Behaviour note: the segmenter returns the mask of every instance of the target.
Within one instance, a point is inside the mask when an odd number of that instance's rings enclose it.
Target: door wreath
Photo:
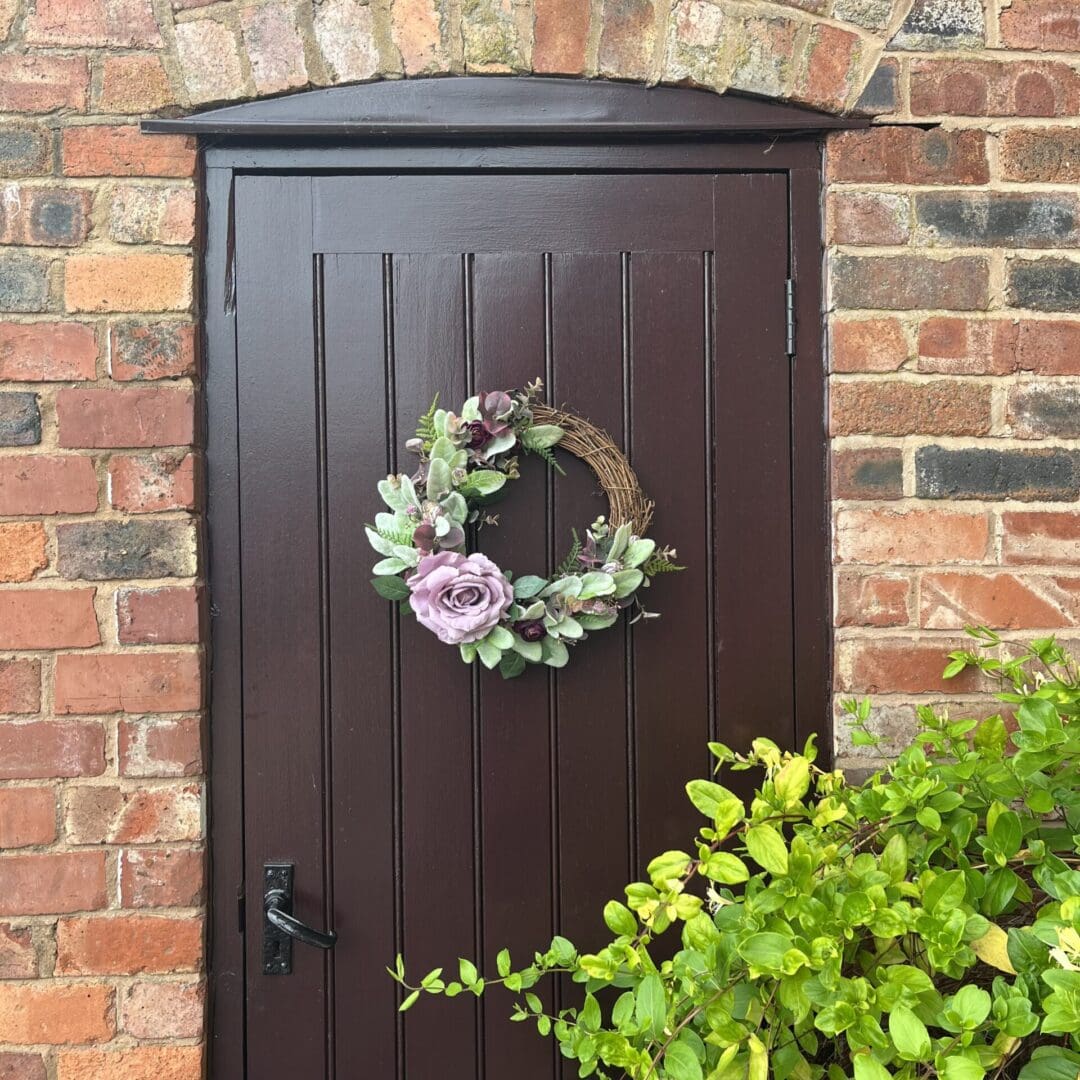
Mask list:
[[[400,603],[443,642],[458,646],[464,662],[479,661],[507,678],[518,676],[529,663],[559,668],[568,663],[569,646],[615,624],[624,609],[637,609],[631,621],[656,617],[642,606],[639,593],[657,575],[678,570],[674,548],[657,549],[654,541],[645,537],[654,505],[643,492],[628,461],[607,433],[580,416],[542,404],[540,379],[520,390],[487,392],[468,399],[458,414],[438,408],[438,396],[405,447],[420,458],[416,473],[390,475],[377,486],[389,512],[380,512],[365,530],[372,547],[384,558],[374,565],[372,584],[381,596]],[[466,551],[468,539],[498,521],[487,509],[508,481],[519,478],[519,449],[539,456],[561,473],[552,450],[557,446],[588,463],[608,500],[609,512],[584,530],[584,541],[574,529],[571,552],[549,576],[510,574],[479,551]]]

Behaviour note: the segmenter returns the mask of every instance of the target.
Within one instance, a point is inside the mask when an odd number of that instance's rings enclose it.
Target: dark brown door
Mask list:
[[[411,973],[474,956],[488,969],[504,944],[521,960],[559,929],[584,947],[602,940],[601,910],[652,853],[686,842],[696,825],[682,785],[706,769],[709,737],[739,744],[763,734],[789,745],[794,737],[791,366],[785,350],[785,286],[789,263],[788,180],[784,173],[501,174],[493,175],[239,175],[235,185],[236,297],[247,932],[247,1066],[252,1080],[329,1077],[369,1080],[538,1080],[560,1075],[552,1043],[507,1020],[507,997],[423,1002],[402,1018],[386,967],[401,950]],[[375,482],[397,467],[402,446],[436,391],[455,405],[477,390],[518,386],[541,375],[551,401],[582,412],[620,439],[657,507],[652,536],[676,547],[686,572],[658,580],[650,598],[662,619],[603,632],[574,650],[570,666],[557,673],[535,668],[513,682],[464,666],[456,654],[372,592],[363,526],[378,509]],[[541,572],[564,554],[571,535],[605,510],[588,469],[569,459],[563,479],[531,460],[501,508],[501,525],[484,536],[484,551],[515,572]],[[332,953],[296,945],[292,975],[263,975],[260,929],[264,862],[295,863],[296,916],[340,935]]]

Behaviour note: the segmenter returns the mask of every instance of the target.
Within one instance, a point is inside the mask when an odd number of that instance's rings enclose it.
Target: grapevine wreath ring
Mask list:
[[[382,558],[374,567],[372,585],[381,596],[397,602],[444,643],[458,646],[465,663],[479,662],[509,679],[522,673],[529,663],[561,668],[569,661],[569,648],[593,632],[612,627],[625,609],[636,607],[635,619],[656,617],[643,608],[639,594],[655,575],[677,570],[674,549],[657,550],[655,542],[645,537],[655,504],[645,496],[629,462],[607,433],[580,416],[541,403],[542,383],[538,380],[520,390],[487,392],[466,400],[459,415],[439,408],[437,396],[406,446],[420,458],[416,473],[390,475],[377,485],[386,507],[365,530],[370,544]],[[466,552],[467,542],[498,521],[487,509],[508,482],[519,477],[518,450],[537,455],[561,473],[552,451],[555,445],[588,463],[609,503],[609,513],[586,528],[584,541],[573,529],[573,546],[564,560],[551,574],[512,576],[479,551]]]

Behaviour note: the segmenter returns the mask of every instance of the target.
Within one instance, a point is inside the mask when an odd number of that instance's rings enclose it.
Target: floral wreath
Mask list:
[[[655,575],[679,570],[674,549],[657,550],[655,542],[643,536],[651,520],[653,503],[645,497],[627,460],[607,434],[584,419],[540,403],[542,384],[539,379],[517,392],[497,391],[471,397],[457,414],[438,408],[438,395],[405,447],[420,457],[416,473],[390,475],[377,487],[390,512],[380,512],[365,530],[371,545],[383,557],[373,568],[372,585],[381,596],[398,602],[444,643],[457,645],[465,663],[477,660],[509,679],[520,674],[529,663],[561,668],[568,662],[569,648],[593,632],[611,627],[625,608],[637,607],[636,619],[656,617],[642,607],[638,593]],[[600,516],[586,531],[583,542],[574,529],[572,550],[550,576],[524,575],[515,578],[479,551],[465,552],[467,534],[498,523],[486,509],[508,481],[519,478],[518,448],[541,457],[561,473],[551,449],[557,445],[589,463],[609,501],[609,521]]]

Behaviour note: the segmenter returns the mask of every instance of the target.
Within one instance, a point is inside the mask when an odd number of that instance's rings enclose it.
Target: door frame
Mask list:
[[[831,748],[831,576],[824,342],[822,202],[822,132],[870,123],[748,98],[687,89],[647,89],[637,85],[519,77],[400,81],[336,88],[219,109],[185,118],[143,121],[143,131],[193,134],[200,138],[201,335],[206,462],[207,573],[211,592],[209,687],[209,938],[207,948],[210,996],[209,1065],[211,1076],[230,1080],[246,1076],[245,967],[244,928],[260,933],[261,912],[244,912],[244,835],[239,492],[233,214],[234,177],[257,172],[410,171],[428,172],[517,171],[782,172],[788,179],[790,277],[795,291],[791,383],[793,548],[796,735],[800,741],[817,731],[827,756]]]

